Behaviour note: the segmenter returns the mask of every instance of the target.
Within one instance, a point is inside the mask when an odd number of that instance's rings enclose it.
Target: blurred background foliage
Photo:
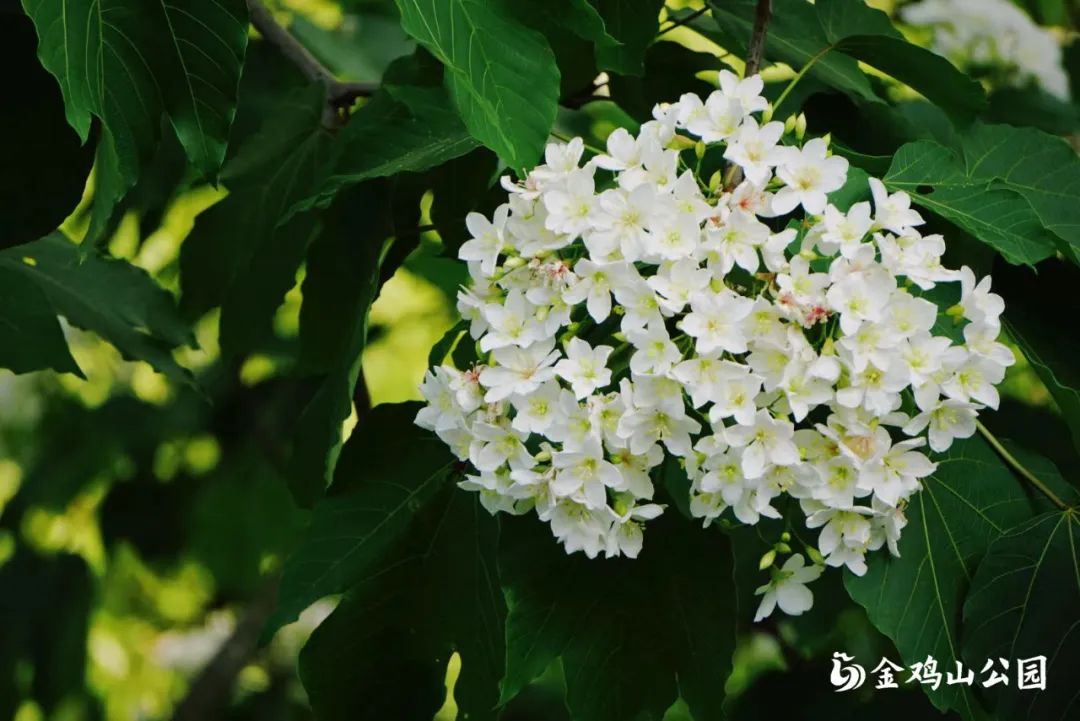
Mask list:
[[[298,720],[312,717],[296,672],[296,656],[309,633],[333,609],[334,599],[322,600],[264,644],[258,637],[274,595],[278,570],[303,530],[308,512],[295,506],[282,474],[280,453],[307,389],[295,375],[303,267],[274,320],[273,339],[239,360],[221,358],[217,309],[195,320],[198,350],[180,349],[176,358],[200,377],[199,389],[159,374],[145,362],[128,362],[93,333],[63,327],[85,379],[48,372],[16,376],[0,369],[0,719],[19,721],[151,721],[169,718]],[[742,636],[729,686],[732,719],[765,719],[789,714],[794,699],[806,719],[873,714],[879,719],[924,718],[932,709],[920,693],[839,696],[825,693],[829,657],[837,649],[868,659],[897,654],[841,589],[840,574],[828,574],[818,586],[814,613],[802,619],[777,619]],[[431,347],[455,322],[454,297],[464,269],[443,257],[439,234],[430,231],[381,290],[372,310],[360,391],[372,405],[416,399]],[[150,272],[165,288],[178,292],[180,247],[198,215],[220,201],[225,192],[183,177],[184,165],[174,137],[162,145],[152,171],[158,182],[141,182],[111,229],[110,252]],[[279,0],[274,13],[330,70],[349,80],[377,83],[392,60],[412,52],[416,45],[401,31],[390,0]],[[645,77],[622,89],[625,111],[606,101],[560,110],[559,129],[597,139],[647,113],[653,102],[690,90],[707,91],[715,68],[742,64],[699,33],[675,27],[649,52]],[[1024,361],[1008,370],[1002,411],[992,419],[999,434],[1020,439],[1039,433],[1033,445],[1075,473],[1069,439],[1053,399]],[[95,180],[82,181],[90,159],[80,156],[69,174],[40,161],[41,174],[0,193],[49,192],[76,208],[62,228],[74,238],[86,232]],[[554,721],[567,718],[562,702],[562,673],[557,663],[503,713],[507,721]],[[244,81],[276,90],[290,83],[291,71],[272,50],[252,42]],[[4,16],[5,52],[20,50],[34,38],[26,23]],[[251,134],[263,109],[255,92],[236,118],[235,136]],[[1051,2],[1029,0],[1034,17],[1064,26],[1072,20]],[[39,78],[20,102],[59,103],[59,96],[38,97],[48,85]],[[672,0],[667,7],[674,17],[701,7],[691,0]],[[451,692],[437,718],[446,721],[457,715]],[[431,222],[431,197],[426,195],[420,206],[421,226]],[[590,81],[564,69],[565,82],[587,88]],[[495,165],[481,153],[469,161],[490,173]],[[670,721],[688,718],[681,702],[668,713]],[[830,126],[834,119],[807,109],[812,121]],[[457,658],[448,666],[448,687],[453,689]],[[771,80],[785,80],[785,68],[773,68]],[[891,12],[895,2],[876,0],[872,4]],[[812,94],[816,85],[808,80],[799,89]],[[202,708],[199,699],[225,699]],[[55,136],[71,140],[64,124]]]

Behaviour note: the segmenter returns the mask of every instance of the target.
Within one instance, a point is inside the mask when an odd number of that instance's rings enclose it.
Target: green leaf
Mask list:
[[[302,211],[317,205],[326,205],[343,189],[367,180],[409,172],[416,172],[439,166],[476,148],[478,144],[468,133],[443,90],[438,87],[391,85],[356,112],[338,138],[339,154],[332,172],[320,183],[312,195],[303,199],[293,211]]]
[[[621,44],[615,45],[598,45],[596,50],[597,62],[600,69],[614,72],[621,75],[643,75],[645,70],[644,63],[646,50],[653,43],[659,28],[659,13],[664,4],[662,0],[590,0],[601,18],[608,33]]]
[[[173,298],[144,271],[124,261],[93,255],[82,259],[78,248],[59,232],[37,241],[0,252],[0,269],[16,274],[35,284],[49,301],[55,314],[63,316],[73,325],[94,332],[116,347],[125,359],[146,361],[158,371],[186,382],[190,381],[190,373],[176,363],[169,350],[177,346],[194,344],[193,333],[177,312]]]
[[[388,554],[407,533],[415,515],[434,498],[453,468],[453,460],[444,444],[432,435],[420,430],[412,423],[420,404],[380,405],[367,414],[344,447],[335,474],[335,480],[327,495],[316,505],[310,526],[300,546],[285,564],[277,609],[268,625],[268,633],[295,619],[304,608],[324,596],[346,591],[379,567]]]
[[[317,373],[314,379],[315,391],[297,418],[285,471],[293,494],[299,504],[308,508],[323,493],[331,477],[342,438],[342,425],[351,412],[368,330],[368,312],[377,295],[385,251],[393,232],[389,211],[389,195],[384,185],[357,187],[342,193],[328,211],[321,232],[309,248],[300,315],[300,365],[304,371]]]
[[[853,36],[865,36],[870,35],[902,40],[904,36],[894,27],[886,12],[870,7],[861,0],[818,0],[815,4],[817,17],[828,41],[832,43],[837,43],[846,38]]]
[[[541,154],[555,119],[559,94],[559,73],[551,48],[541,34],[517,22],[500,3],[475,0],[395,0],[402,14],[402,27],[442,62],[446,69],[446,83],[453,101],[472,136],[496,152],[507,165],[519,171],[533,166]]]
[[[1044,227],[1065,241],[1060,244],[1075,262],[1080,262],[1080,184],[1080,157],[1064,140],[1033,128],[1016,128],[1009,126],[979,124],[963,136],[963,153],[967,174],[972,179],[987,183],[993,188],[1004,188],[1020,194],[1028,201]]]
[[[162,113],[167,113],[192,163],[205,175],[213,177],[222,163],[233,115],[248,31],[246,12],[242,0],[188,0],[182,4],[128,0],[24,0],[23,5],[38,30],[40,60],[59,82],[65,99],[69,124],[86,140],[92,116],[100,118],[117,142],[121,170],[128,183],[134,179],[140,163],[154,149]]]
[[[953,116],[967,122],[986,107],[985,95],[981,86],[942,57],[926,49],[908,42],[894,27],[885,12],[867,6],[862,0],[825,0],[815,3],[818,18],[826,37],[836,50],[859,60],[908,85]]]
[[[515,696],[561,655],[566,676],[567,702],[573,719],[583,721],[624,721],[628,719],[659,719],[680,694],[697,720],[720,719],[724,684],[730,670],[734,647],[735,609],[731,554],[726,538],[718,532],[701,531],[669,510],[662,520],[650,524],[645,535],[645,546],[638,559],[588,559],[581,554],[569,555],[554,541],[548,528],[532,517],[504,523],[499,566],[507,600],[507,666],[502,688],[503,704]]]
[[[978,671],[985,659],[1009,659],[1009,684],[986,690],[1000,719],[1062,719],[1075,717],[1077,698],[1075,684],[1070,682],[1080,661],[1080,566],[1077,561],[1080,556],[1080,522],[1074,510],[1043,514],[1008,532],[991,545],[974,576],[963,614],[966,658]],[[1018,688],[1018,661],[1038,656],[1046,657],[1046,690],[1022,690]]]
[[[42,291],[33,280],[7,267],[0,265],[0,367],[9,369],[18,374],[48,368],[61,372],[70,372],[82,377],[82,372],[71,355],[56,316],[56,312]]]
[[[877,35],[855,35],[840,39],[835,45],[836,50],[859,60],[909,86],[955,118],[963,122],[969,121],[988,105],[981,85],[956,68],[947,60],[937,54],[896,37]]]
[[[453,650],[461,655],[461,671],[453,691],[460,718],[495,719],[499,680],[504,664],[504,603],[496,574],[495,555],[498,543],[498,524],[473,495],[449,486],[416,523],[402,549],[371,576],[362,580],[312,636],[300,655],[300,673],[317,716],[328,721],[382,721],[389,718],[431,718],[443,703],[445,667]]]
[[[1015,192],[997,187],[988,189],[986,180],[972,177],[965,170],[959,158],[946,148],[932,141],[923,140],[904,145],[895,154],[891,167],[883,179],[891,191],[906,191],[915,203],[946,219],[997,250],[1011,263],[1031,265],[1052,255],[1054,251],[1054,237],[1047,232],[1027,201]]]
[[[846,573],[845,584],[852,598],[865,608],[872,623],[893,640],[904,662],[910,665],[933,655],[941,668],[955,670],[955,662],[961,659],[961,613],[963,601],[981,557],[995,538],[1032,515],[1032,506],[1017,481],[981,437],[956,442],[940,460],[937,471],[923,482],[923,490],[914,496],[908,507],[908,522],[899,544],[899,557],[890,557],[887,552],[869,554],[867,573],[861,577]],[[958,710],[967,718],[980,716],[980,704],[969,686],[943,684],[936,690],[924,688],[937,708]]]
[[[785,62],[797,70],[813,62],[807,74],[826,84],[858,99],[875,102],[880,100],[854,58],[830,52],[832,44],[818,19],[814,6],[802,0],[774,0],[773,14],[766,37],[766,55],[769,59]],[[757,0],[710,0],[712,15],[721,31],[720,43],[725,49],[744,55],[753,30]]]
[[[510,8],[522,21],[548,35],[548,30],[554,25],[564,29],[582,39],[592,42],[597,48],[621,45],[620,41],[609,33],[603,18],[597,9],[586,0],[551,0],[545,3],[511,3]]]
[[[299,200],[310,195],[323,179],[335,155],[332,138],[322,125],[325,90],[312,84],[299,95],[282,100],[259,132],[247,140],[225,169],[223,179],[230,192],[226,198],[197,217],[194,228],[181,249],[182,307],[189,316],[198,317],[214,306],[221,305],[221,352],[233,356],[252,350],[270,334],[273,314],[293,284],[308,243],[315,232],[317,219],[313,213],[301,213],[279,223]]]

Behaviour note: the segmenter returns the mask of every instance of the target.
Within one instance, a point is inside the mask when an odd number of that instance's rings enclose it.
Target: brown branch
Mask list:
[[[369,83],[347,82],[338,80],[316,57],[277,21],[261,0],[246,0],[251,23],[267,42],[273,45],[311,82],[324,84],[327,95],[327,111],[323,119],[328,127],[338,127],[347,116],[343,115],[357,98],[371,95],[377,87]]]
[[[761,66],[766,42],[767,30],[772,14],[772,0],[757,0],[754,24],[746,58],[744,77],[748,78],[759,73]],[[728,169],[725,175],[723,184],[726,189],[732,189],[742,183],[743,175],[742,168],[733,163]]]
[[[744,77],[749,77],[758,73],[761,67],[764,51],[768,25],[772,15],[772,0],[758,0],[756,8],[754,24],[751,39],[749,44]]]
[[[177,706],[171,721],[211,721],[222,718],[231,699],[236,679],[258,648],[260,635],[276,604],[278,581],[276,575],[259,590],[242,617],[238,621],[232,634],[222,645],[214,657],[193,681],[186,695]]]

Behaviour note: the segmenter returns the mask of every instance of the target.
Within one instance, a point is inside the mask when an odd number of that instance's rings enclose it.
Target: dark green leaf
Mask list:
[[[73,325],[94,332],[115,346],[126,359],[146,361],[159,371],[185,381],[190,380],[190,374],[173,360],[170,349],[180,345],[190,345],[195,342],[190,327],[179,317],[172,297],[144,271],[123,261],[95,255],[82,259],[77,247],[58,232],[38,241],[0,252],[0,268],[17,274],[35,284],[49,301],[56,315],[64,316]]]
[[[438,87],[391,85],[355,113],[337,141],[340,151],[333,170],[310,197],[305,197],[295,210],[301,211],[316,205],[325,205],[342,189],[370,179],[430,169],[465,154],[477,147],[477,142],[469,135],[442,89]]]
[[[316,505],[310,526],[300,546],[287,562],[284,568],[278,607],[269,624],[270,631],[295,619],[304,608],[324,596],[346,591],[379,567],[387,555],[407,533],[415,515],[423,509],[446,483],[453,464],[445,444],[412,424],[420,405],[413,403],[377,407],[367,414],[344,447],[335,472],[335,481],[327,495]]]
[[[221,304],[221,343],[223,354],[232,355],[250,351],[269,335],[273,314],[295,281],[296,272],[318,221],[313,213],[300,213],[279,226],[279,222],[300,199],[309,196],[322,181],[334,156],[332,138],[322,126],[324,91],[321,86],[310,86],[301,96],[283,101],[257,134],[250,138],[226,167],[223,178],[231,194],[197,218],[194,228],[181,250],[182,306],[194,318]]]
[[[978,437],[958,442],[939,460],[938,470],[924,481],[923,488],[908,505],[908,522],[899,544],[900,557],[891,557],[885,552],[869,554],[867,572],[862,578],[847,573],[845,584],[853,599],[865,607],[872,623],[893,640],[904,662],[910,664],[934,656],[942,669],[954,669],[960,653],[962,603],[980,559],[995,538],[1032,515],[1032,507],[1017,481],[985,441]],[[970,687],[943,684],[936,690],[925,688],[933,703],[941,710],[956,709],[967,718],[980,715],[979,703]]]
[[[818,19],[828,41],[835,43],[852,36],[866,36],[870,35],[902,40],[903,36],[893,26],[887,14],[880,10],[870,7],[862,0],[818,0],[815,4]]]
[[[977,667],[987,659],[1009,659],[1009,683],[987,690],[999,718],[1019,721],[1023,719],[1063,719],[1075,717],[1077,698],[1075,684],[1071,683],[1080,660],[1080,566],[1077,561],[1080,556],[1080,524],[1075,511],[1058,511],[1039,516],[1003,535],[990,546],[971,583],[971,589],[964,607],[964,651],[969,663]],[[1039,656],[1046,658],[1046,690],[1022,690],[1018,688],[1020,660]]]
[[[389,718],[431,718],[442,703],[445,667],[453,650],[461,654],[461,671],[453,692],[461,718],[493,720],[504,659],[503,622],[506,610],[494,565],[499,533],[497,521],[480,506],[475,495],[447,486],[438,501],[416,523],[401,551],[369,577],[362,580],[314,634],[300,656],[300,671],[317,715],[328,721],[382,721]]]
[[[1000,125],[977,125],[963,137],[963,152],[967,174],[971,179],[1016,192],[1028,201],[1044,227],[1063,240],[1060,244],[1075,262],[1080,262],[1080,184],[1080,157],[1064,140],[1032,128],[1017,128]]]
[[[659,15],[664,0],[590,0],[603,20],[608,33],[618,41],[621,45],[601,45],[597,47],[597,62],[600,69],[607,70],[623,75],[642,75],[644,71],[644,58],[646,51],[655,38],[659,27]]]
[[[380,185],[359,187],[343,192],[328,212],[321,232],[309,248],[300,317],[300,361],[302,370],[316,373],[314,393],[296,420],[286,471],[294,496],[302,506],[311,506],[328,485],[342,438],[342,425],[351,411],[368,329],[368,312],[377,295],[384,252],[392,234],[387,187]]]
[[[703,532],[670,512],[647,529],[640,559],[589,560],[580,553],[569,557],[551,537],[550,530],[531,517],[504,524],[499,566],[507,596],[507,668],[501,691],[504,703],[516,695],[557,657],[562,655],[567,685],[567,703],[573,718],[582,721],[624,721],[628,719],[660,719],[679,694],[686,700],[695,718],[704,721],[721,718],[720,706],[734,648],[734,594],[731,578],[731,556],[727,541],[719,532]]]
[[[54,308],[42,291],[34,281],[13,269],[0,265],[0,367],[21,373],[48,368],[61,372],[69,372],[82,376],[81,371],[69,351]]]
[[[840,39],[835,45],[836,50],[859,60],[889,75],[912,88],[960,121],[969,121],[986,106],[986,98],[981,85],[957,69],[944,58],[930,51],[896,37],[876,35],[856,35]]]
[[[987,189],[987,180],[972,177],[966,173],[960,160],[948,149],[932,141],[918,141],[901,147],[883,180],[890,189],[906,191],[915,203],[950,221],[980,240],[993,247],[1012,263],[1033,264],[1052,255],[1054,251],[1054,237],[1044,230],[1040,220],[1025,199],[1013,191],[999,188]]]
[[[233,113],[248,30],[245,8],[242,0],[189,0],[183,4],[137,2],[131,0],[26,0],[23,4],[38,30],[40,61],[60,82],[66,104],[68,121],[84,140],[88,134],[92,115],[100,118],[117,139],[123,175],[133,181],[141,159],[153,150],[161,114],[166,111],[192,162],[206,175],[213,176],[221,165]]]
[[[402,28],[442,62],[446,69],[446,83],[455,104],[472,136],[496,152],[505,163],[516,170],[532,167],[540,156],[555,118],[559,93],[559,74],[551,48],[541,34],[517,22],[501,4],[476,0],[396,0],[402,16]]]

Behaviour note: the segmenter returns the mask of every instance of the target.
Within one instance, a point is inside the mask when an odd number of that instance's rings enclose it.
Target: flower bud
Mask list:
[[[759,562],[759,570],[764,570],[771,567],[774,563],[776,558],[776,551],[771,549],[762,556]]]

